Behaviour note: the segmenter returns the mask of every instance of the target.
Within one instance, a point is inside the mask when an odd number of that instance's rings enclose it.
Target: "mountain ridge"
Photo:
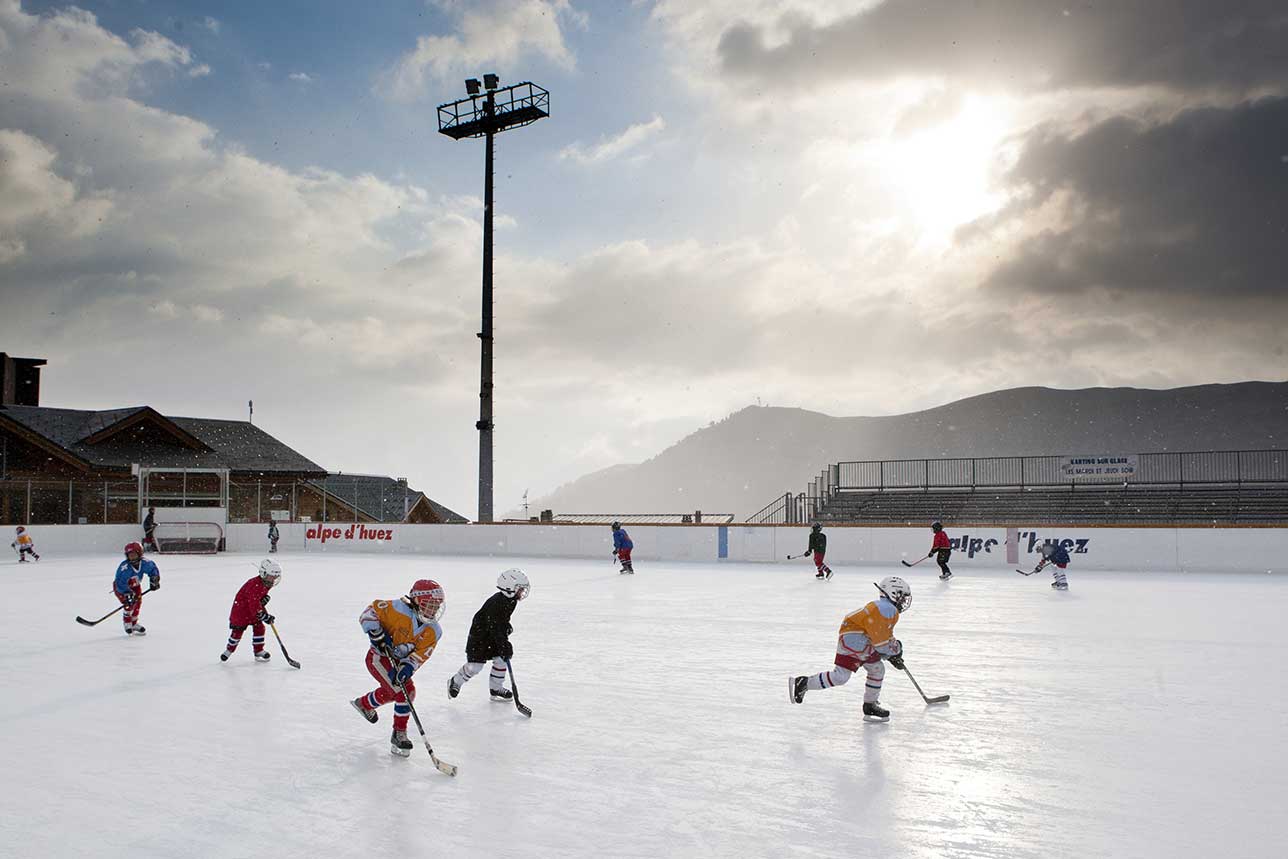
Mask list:
[[[798,492],[827,465],[837,461],[1212,450],[1288,449],[1288,382],[1251,381],[1148,390],[1132,387],[1061,389],[1036,386],[998,390],[903,414],[838,417],[798,407],[748,406],[688,435],[643,462],[610,466],[565,483],[533,504],[557,512],[608,512],[621,513],[701,510],[746,517],[786,491]]]

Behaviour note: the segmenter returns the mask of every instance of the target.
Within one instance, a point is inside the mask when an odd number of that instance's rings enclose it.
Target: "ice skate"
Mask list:
[[[1052,584],[1053,589],[1064,591],[1068,591],[1068,585],[1067,581],[1053,581]]]
[[[136,636],[146,636],[146,628],[138,624],[134,624],[126,627],[126,631],[127,635]]]
[[[889,720],[889,711],[875,702],[867,703],[865,702],[863,706],[864,721],[879,722],[885,722]]]
[[[264,649],[253,654],[255,662],[268,662],[271,658],[271,654]]]
[[[951,572],[942,572],[938,578],[942,581],[947,581],[951,579],[953,575]]]
[[[833,572],[830,567],[824,567],[825,580],[829,580],[832,576]]]
[[[370,723],[375,724],[378,720],[378,714],[376,710],[367,708],[362,698],[350,700],[351,705]]]
[[[457,697],[460,691],[461,687],[456,680],[456,675],[453,675],[449,680],[449,684],[448,689],[449,699],[453,699]]]
[[[499,689],[494,689],[490,690],[490,697],[492,701],[507,703],[513,699],[512,691],[504,688]]]
[[[807,690],[808,676],[797,676],[793,678],[789,678],[789,699],[794,703],[798,704],[802,703]]]
[[[825,579],[825,573],[820,569],[816,574],[816,579],[821,580]]]
[[[391,737],[391,754],[409,758],[414,745],[409,741],[406,731],[393,730]]]
[[[221,662],[226,662],[233,655],[233,651],[227,650],[221,653],[219,658]]]

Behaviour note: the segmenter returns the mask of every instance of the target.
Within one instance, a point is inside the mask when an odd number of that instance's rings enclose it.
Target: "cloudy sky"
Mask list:
[[[0,351],[45,358],[44,404],[88,408],[147,403],[168,414],[239,418],[254,398],[258,423],[330,469],[400,475],[465,515],[475,514],[482,145],[437,134],[435,105],[464,95],[462,79],[494,70],[507,83],[531,79],[552,91],[552,117],[497,139],[497,513],[595,468],[647,458],[690,431],[754,401],[842,415],[899,413],[1007,386],[1164,386],[1288,377],[1288,11],[1279,0],[1067,0],[654,0],[434,0],[363,4],[294,0],[257,4],[116,0],[76,4],[0,0]]]

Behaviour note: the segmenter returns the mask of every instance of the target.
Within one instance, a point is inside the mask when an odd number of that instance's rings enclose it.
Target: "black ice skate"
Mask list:
[[[1067,581],[1055,581],[1052,583],[1052,587],[1057,590],[1066,591],[1068,590],[1068,585]]]
[[[825,573],[820,569],[816,574],[816,579],[821,580],[825,579]]]
[[[949,571],[945,571],[940,574],[939,579],[942,581],[947,581],[952,578],[953,574]]]
[[[391,735],[391,754],[409,758],[414,745],[409,741],[405,731],[394,730]]]
[[[135,624],[126,628],[127,635],[138,636],[146,636],[146,629],[141,625]]]
[[[233,655],[233,651],[226,650],[221,653],[219,658],[221,662],[225,662]]]
[[[456,681],[456,675],[453,675],[449,680],[449,685],[448,689],[449,699],[453,699],[458,696],[461,686]]]
[[[511,691],[507,689],[502,688],[500,689],[494,689],[490,690],[490,697],[492,701],[496,701],[504,703],[508,703],[512,700],[513,696]]]
[[[362,698],[350,700],[351,705],[370,723],[375,724],[378,720],[378,715],[377,711],[366,707]]]
[[[869,703],[864,702],[863,707],[864,721],[884,722],[889,720],[889,711],[875,702]]]
[[[829,581],[832,576],[832,571],[830,567],[824,567],[825,579]]]
[[[794,703],[798,704],[802,703],[807,690],[808,676],[797,676],[793,678],[789,678],[789,699]]]
[[[253,654],[255,661],[260,662],[268,662],[271,658],[271,654],[266,650],[261,650]]]

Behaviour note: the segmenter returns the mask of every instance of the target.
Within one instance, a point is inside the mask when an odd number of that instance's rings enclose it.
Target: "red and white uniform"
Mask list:
[[[257,574],[242,585],[234,598],[229,619],[230,633],[226,649],[230,655],[239,644],[247,626],[253,626],[252,646],[255,653],[263,652],[265,639],[265,626],[259,619],[259,614],[266,604],[270,586],[261,575]]]

